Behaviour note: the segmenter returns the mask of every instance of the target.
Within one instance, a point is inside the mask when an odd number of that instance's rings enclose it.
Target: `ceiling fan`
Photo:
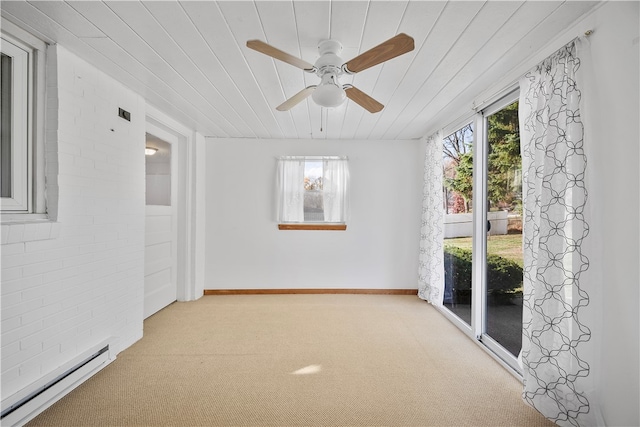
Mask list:
[[[401,33],[346,62],[338,56],[342,49],[341,42],[334,40],[324,40],[319,43],[318,48],[320,55],[314,65],[278,49],[260,40],[248,40],[247,47],[316,75],[320,78],[320,84],[308,86],[275,108],[280,111],[287,111],[310,96],[320,106],[329,108],[339,106],[348,98],[358,104],[369,112],[374,113],[381,111],[384,106],[371,97],[350,84],[341,85],[338,80],[341,75],[357,73],[411,51],[415,48],[413,38],[403,33]]]

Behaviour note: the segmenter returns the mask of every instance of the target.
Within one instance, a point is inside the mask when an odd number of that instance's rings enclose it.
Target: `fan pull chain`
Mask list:
[[[323,108],[320,108],[320,132],[323,132]]]

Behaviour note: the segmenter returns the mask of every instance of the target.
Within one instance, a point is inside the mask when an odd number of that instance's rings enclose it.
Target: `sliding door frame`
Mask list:
[[[487,318],[487,227],[488,215],[487,211],[488,201],[488,154],[489,150],[488,131],[488,117],[518,100],[519,96],[519,87],[515,86],[502,94],[483,108],[477,110],[474,114],[466,116],[443,129],[443,135],[450,135],[469,123],[473,124],[473,198],[472,205],[473,209],[472,266],[471,325],[467,323],[444,306],[439,310],[454,324],[474,340],[513,374],[521,379],[521,369],[516,358],[495,340],[486,334]]]
[[[443,127],[442,137],[445,138],[470,124],[473,126],[473,150],[476,150],[476,132],[475,127],[477,118],[475,113],[470,113],[451,123],[444,128]],[[473,328],[473,318],[474,314],[473,309],[474,306],[472,301],[472,312],[471,317],[472,321],[470,326],[463,320],[446,307],[442,306],[437,307],[444,316],[471,338],[475,340],[479,340]],[[474,296],[474,292],[472,290],[472,300]]]
[[[475,336],[493,353],[520,374],[521,370],[517,358],[486,333],[487,329],[487,235],[488,177],[488,155],[489,151],[488,118],[513,103],[519,99],[519,87],[499,98],[481,110],[476,115],[476,126],[482,131],[473,135],[479,137],[477,143],[478,152],[482,151],[483,156],[474,156],[474,161],[478,158],[483,157],[476,170],[474,165],[474,170],[482,171],[477,178],[480,182],[474,182],[474,190],[478,188],[478,194],[474,193],[474,209],[479,215],[473,217],[480,222],[476,228],[474,223],[474,246],[474,250],[473,254],[478,256],[478,263],[474,258],[474,287],[477,282],[482,305],[476,306],[481,312],[474,320],[476,321],[474,329]],[[476,200],[479,205],[475,205]]]
[[[486,119],[481,110],[475,114],[474,128],[473,163],[473,225],[472,248],[472,291],[471,323],[474,337],[480,341],[483,333],[486,301],[486,259],[487,251],[486,242],[487,220],[487,159],[488,151]]]

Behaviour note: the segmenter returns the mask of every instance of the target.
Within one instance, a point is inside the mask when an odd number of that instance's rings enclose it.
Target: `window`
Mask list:
[[[11,41],[2,36],[1,73],[1,118],[2,122],[0,160],[2,169],[0,185],[3,211],[29,211],[29,170],[28,147],[29,131],[28,127],[29,119],[29,104],[28,100],[30,76],[29,67],[31,53],[21,45]]]
[[[145,161],[146,189],[146,205],[163,206],[172,206],[172,169],[172,145],[168,142],[148,133],[146,135]]]
[[[278,219],[281,229],[344,229],[348,213],[348,192],[349,174],[347,158],[339,157],[281,157],[278,162],[277,184],[278,192]]]
[[[1,122],[0,145],[0,182],[1,210],[5,214],[44,213],[44,150],[37,144],[43,144],[44,82],[44,43],[3,19],[3,26],[0,65],[0,118]]]

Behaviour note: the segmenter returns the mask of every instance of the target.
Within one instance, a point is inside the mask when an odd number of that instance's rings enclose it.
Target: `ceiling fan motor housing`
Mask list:
[[[346,98],[346,93],[338,81],[338,77],[342,72],[342,66],[343,60],[338,55],[342,50],[342,44],[335,40],[324,40],[319,43],[318,48],[320,56],[314,65],[317,74],[322,80],[312,94],[313,100],[319,105],[328,108],[336,107],[342,104]]]
[[[342,45],[339,41],[333,40],[324,40],[319,43],[318,48],[320,55],[314,65],[317,70],[317,73],[320,77],[327,72],[330,72],[340,74],[343,61],[338,55],[342,52]]]

